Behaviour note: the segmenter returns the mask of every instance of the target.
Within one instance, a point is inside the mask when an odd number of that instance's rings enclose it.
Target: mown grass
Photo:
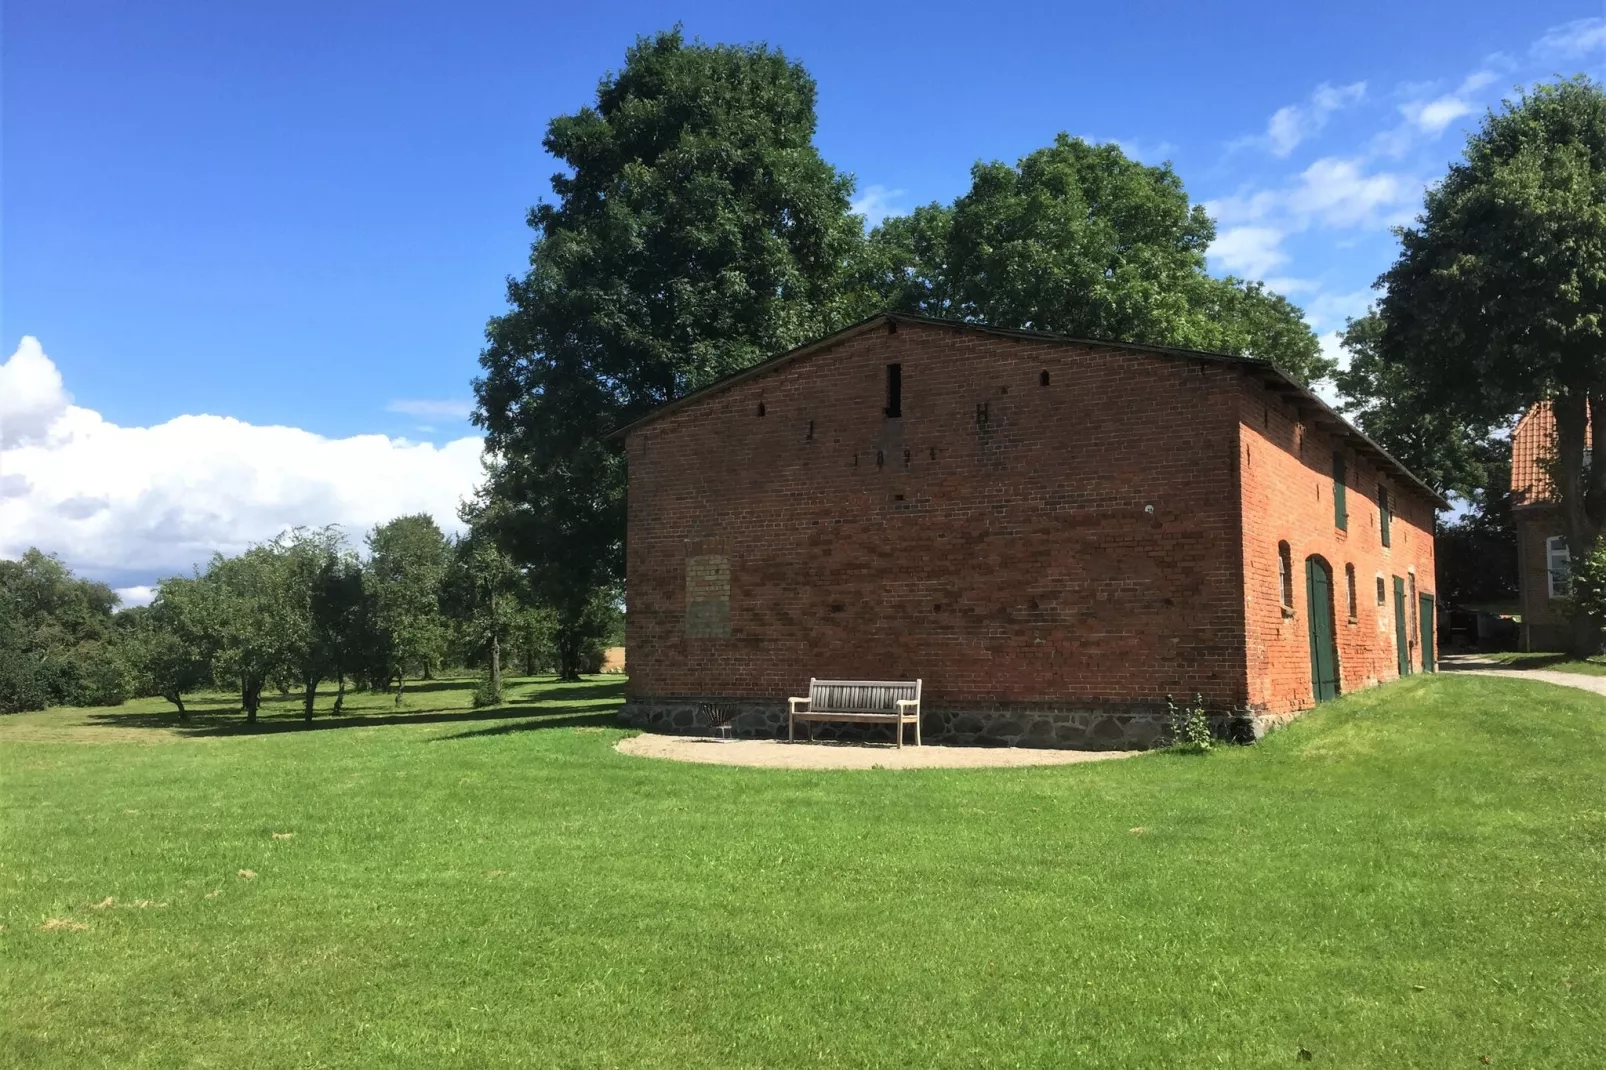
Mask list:
[[[1334,702],[1252,749],[1037,769],[823,773],[682,765],[618,756],[605,721],[619,684],[520,684],[504,715],[452,714],[454,684],[426,723],[250,733],[200,725],[186,738],[143,705],[117,712],[57,711],[0,723],[4,834],[0,1059],[19,1066],[1286,1066],[1308,1051],[1315,1066],[1586,1066],[1606,1064],[1606,699],[1502,678],[1418,677]],[[170,740],[169,746],[121,746],[129,736]]]
[[[1507,652],[1480,653],[1479,658],[1494,661],[1502,667],[1516,669],[1542,669],[1576,673],[1586,675],[1606,675],[1606,661],[1591,659],[1580,659],[1570,654],[1549,652]]]

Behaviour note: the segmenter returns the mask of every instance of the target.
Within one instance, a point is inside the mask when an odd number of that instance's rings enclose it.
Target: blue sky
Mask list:
[[[4,8],[1,361],[30,336],[74,406],[108,427],[173,431],[51,462],[53,479],[146,450],[204,451],[238,431],[237,455],[216,485],[258,484],[266,506],[252,524],[320,521],[297,513],[325,503],[339,520],[367,520],[348,499],[362,488],[324,487],[305,500],[273,506],[273,453],[307,448],[306,468],[324,466],[315,443],[376,434],[441,451],[471,430],[461,419],[486,318],[502,310],[503,277],[522,270],[529,249],[524,210],[544,196],[555,165],[539,144],[547,120],[582,106],[634,37],[675,23],[708,41],[766,41],[804,62],[820,84],[818,144],[826,159],[857,176],[863,206],[873,214],[957,196],[977,159],[1015,159],[1064,132],[1120,142],[1146,162],[1172,161],[1194,198],[1209,202],[1222,226],[1212,268],[1274,280],[1328,333],[1364,306],[1369,285],[1393,253],[1389,225],[1408,218],[1485,108],[1517,85],[1562,72],[1606,76],[1606,9],[1599,4],[1505,3],[890,5],[620,4],[128,4],[14,0]],[[220,549],[274,533],[229,523],[245,506],[204,486],[156,486],[167,512],[117,515],[120,486],[42,489],[38,436],[27,457],[11,456],[11,497],[0,483],[0,554],[40,541],[92,572],[132,581],[200,553],[210,538],[191,513],[215,514]],[[297,447],[255,438],[239,426],[298,429]],[[113,545],[128,526],[141,526],[147,548],[136,555]],[[410,462],[390,459],[374,478],[407,483]],[[174,418],[205,414],[226,422],[175,431]],[[162,556],[163,533],[181,530],[183,550]]]

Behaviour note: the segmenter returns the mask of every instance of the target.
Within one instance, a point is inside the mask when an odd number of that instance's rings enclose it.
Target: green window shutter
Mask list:
[[[1333,451],[1333,488],[1334,522],[1337,529],[1347,531],[1347,496],[1345,459],[1341,451]]]
[[[1391,510],[1388,490],[1380,485],[1378,489],[1378,501],[1380,517],[1380,525],[1381,543],[1383,547],[1391,547]]]

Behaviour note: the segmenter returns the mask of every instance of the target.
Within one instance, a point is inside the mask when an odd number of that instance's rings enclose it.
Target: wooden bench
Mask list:
[[[903,724],[914,723],[916,745],[921,745],[920,728],[920,705],[921,681],[868,681],[811,679],[808,698],[789,697],[788,740],[793,741],[796,722],[888,723],[896,725],[897,747],[903,747]]]

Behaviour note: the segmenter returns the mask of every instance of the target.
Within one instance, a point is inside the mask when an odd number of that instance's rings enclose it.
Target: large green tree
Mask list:
[[[801,65],[766,47],[690,44],[676,30],[641,39],[628,51],[623,69],[602,79],[593,105],[551,121],[543,145],[566,169],[551,180],[556,200],[532,208],[528,221],[535,234],[528,273],[508,283],[509,310],[488,325],[476,415],[495,463],[488,472],[487,497],[500,502],[496,534],[556,614],[561,650],[577,651],[597,594],[622,580],[624,462],[606,434],[659,405],[847,321],[855,310],[843,274],[863,231],[850,208],[851,180],[824,161],[814,147],[816,85]],[[573,677],[580,667],[565,660],[561,672]]]
[[[112,617],[119,597],[105,584],[77,577],[56,557],[31,548],[15,560],[0,560],[0,712],[39,708],[49,704],[115,705],[127,696],[126,670],[116,648]]]
[[[1192,203],[1170,165],[1151,167],[1130,159],[1115,144],[1093,144],[1063,134],[1013,165],[997,161],[974,165],[970,190],[949,206],[932,204],[878,226],[854,261],[860,310],[890,309],[1096,338],[1191,347],[1265,357],[1306,383],[1333,371],[1297,307],[1259,284],[1213,277],[1206,272],[1206,253],[1216,229],[1202,206]]]
[[[397,679],[396,704],[402,703],[406,672],[413,670],[427,671],[441,657],[448,636],[441,605],[442,588],[451,557],[451,546],[433,519],[425,513],[400,517],[376,527],[368,537],[369,557],[366,582],[373,609],[374,623],[386,675]]]
[[[1606,522],[1606,467],[1586,461],[1586,429],[1606,427],[1606,96],[1600,85],[1582,76],[1536,87],[1488,114],[1442,182],[1430,188],[1416,224],[1401,230],[1400,256],[1380,280],[1381,360],[1407,368],[1432,404],[1472,423],[1495,424],[1545,400],[1554,406],[1557,434],[1552,476],[1569,546],[1579,560],[1593,549]],[[1574,642],[1581,651],[1599,647],[1599,628],[1580,613]]]

